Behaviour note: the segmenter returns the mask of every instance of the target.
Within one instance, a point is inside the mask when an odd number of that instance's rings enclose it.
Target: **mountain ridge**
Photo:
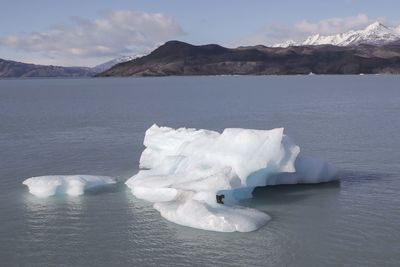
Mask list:
[[[364,45],[345,47],[328,45],[310,46],[291,46],[286,48],[261,46],[263,45],[242,47],[231,49],[214,44],[202,45],[198,46],[178,41],[169,41],[146,56],[119,64],[96,76],[102,77],[119,76],[144,76],[197,75],[264,75],[307,74],[311,73],[320,74],[366,74],[391,73],[400,74],[400,44],[396,43],[380,46]]]

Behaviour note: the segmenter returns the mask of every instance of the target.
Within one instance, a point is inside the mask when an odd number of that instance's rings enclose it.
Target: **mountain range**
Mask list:
[[[66,67],[47,65],[39,65],[19,62],[8,60],[0,59],[0,78],[13,78],[36,77],[88,77],[92,76],[96,74],[91,68],[83,67]]]
[[[67,67],[47,65],[40,65],[28,63],[19,62],[10,60],[0,59],[0,78],[17,78],[40,77],[46,78],[57,77],[91,77],[97,74],[105,71],[117,64],[129,61],[134,59],[139,56],[123,56],[103,63],[91,68],[89,67]]]
[[[310,36],[301,42],[296,42],[292,40],[288,40],[282,43],[275,44],[271,47],[285,47],[292,46],[315,45],[324,45],[347,46],[353,46],[363,44],[377,45],[381,45],[388,44],[400,40],[400,25],[396,28],[386,26],[379,22],[375,22],[361,30],[354,30],[347,32],[334,35],[322,35],[318,34]]]

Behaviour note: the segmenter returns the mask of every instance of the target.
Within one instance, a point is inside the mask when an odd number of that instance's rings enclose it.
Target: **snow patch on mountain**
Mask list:
[[[98,65],[91,69],[98,73],[103,72],[118,64],[122,63],[127,62],[141,56],[142,55],[132,55],[128,56],[123,56],[106,62]]]
[[[285,42],[273,45],[271,46],[274,47],[283,47],[285,48],[291,46],[297,46],[298,44],[297,42],[291,39],[290,39],[286,41]]]

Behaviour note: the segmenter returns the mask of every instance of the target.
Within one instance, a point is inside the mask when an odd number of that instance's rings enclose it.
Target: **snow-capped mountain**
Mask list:
[[[92,68],[93,71],[98,72],[98,73],[103,72],[109,69],[115,65],[117,64],[126,62],[134,59],[141,56],[142,55],[136,55],[132,56],[123,56],[106,62],[98,65]]]
[[[353,46],[361,44],[383,45],[389,43],[400,40],[400,25],[396,28],[388,27],[379,22],[376,22],[361,30],[354,30],[344,33],[333,35],[328,35],[326,36],[318,34],[310,36],[302,42],[296,43],[291,40],[278,44],[272,46],[274,47],[286,47],[290,46],[313,45],[323,45],[327,44],[339,46]]]

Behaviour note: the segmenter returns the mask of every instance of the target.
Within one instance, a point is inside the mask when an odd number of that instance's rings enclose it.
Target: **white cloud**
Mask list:
[[[358,29],[366,26],[371,22],[367,15],[363,14],[358,15],[353,17],[339,18],[331,18],[319,21],[315,23],[309,22],[305,20],[299,22],[294,25],[294,30],[300,33],[310,34],[317,33],[324,35],[336,34],[339,33],[355,29]]]
[[[112,11],[95,20],[89,20],[81,18],[72,18],[71,23],[62,25],[52,26],[49,30],[42,32],[36,32],[0,37],[0,45],[9,49],[26,52],[32,55],[36,58],[40,57],[43,58],[42,62],[57,62],[60,64],[72,64],[76,65],[88,62],[100,61],[122,55],[133,54],[147,52],[161,43],[174,38],[183,34],[181,27],[173,18],[160,13],[149,13],[134,11]]]
[[[398,25],[395,29],[395,30],[399,35],[400,33],[400,25]]]
[[[386,21],[382,18],[378,18],[372,19],[363,13],[358,15],[349,17],[342,17],[324,19],[316,22],[311,22],[307,20],[302,20],[290,25],[277,24],[273,25],[269,25],[259,32],[253,35],[247,37],[237,42],[240,45],[247,45],[264,44],[269,45],[285,41],[289,39],[297,41],[301,41],[310,35],[317,34],[328,35],[346,32],[346,31],[359,29],[363,28],[377,20],[382,22]]]

